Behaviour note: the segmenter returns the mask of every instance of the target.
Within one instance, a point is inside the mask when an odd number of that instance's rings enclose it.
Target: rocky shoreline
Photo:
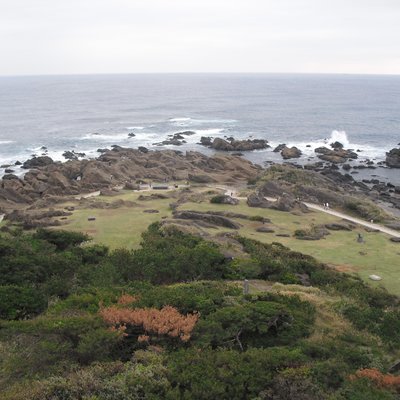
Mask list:
[[[64,163],[54,161],[48,156],[35,157],[23,163],[23,168],[29,169],[23,177],[19,177],[13,174],[5,174],[0,182],[0,210],[9,211],[22,206],[32,205],[37,202],[45,202],[51,198],[77,195],[86,192],[110,189],[117,186],[132,188],[143,180],[150,182],[181,181],[189,181],[197,183],[209,183],[246,181],[255,177],[261,171],[261,167],[254,164],[244,158],[238,156],[217,154],[210,157],[198,152],[189,151],[185,153],[171,150],[153,151],[125,148],[114,146],[112,150],[105,151],[96,159],[70,160]]]
[[[109,189],[116,186],[132,188],[143,180],[160,182],[186,180],[197,183],[206,183],[250,181],[261,173],[262,167],[251,162],[245,157],[241,157],[245,151],[248,156],[251,151],[270,148],[268,141],[260,139],[237,140],[232,137],[226,139],[206,137],[202,137],[200,144],[215,151],[211,157],[200,152],[192,151],[183,152],[176,150],[150,150],[144,147],[136,149],[119,147],[115,145],[111,149],[98,149],[99,157],[95,159],[81,159],[86,155],[73,151],[64,151],[65,162],[54,162],[45,152],[22,163],[18,162],[14,165],[28,171],[21,177],[14,174],[13,166],[8,166],[0,183],[0,212],[8,212],[22,205],[31,205],[38,201],[42,203],[51,198],[77,195],[84,192]],[[273,149],[273,153],[280,153],[283,160],[287,160],[295,168],[313,171],[319,174],[334,176],[338,186],[349,183],[372,199],[400,209],[400,186],[389,182],[383,182],[376,178],[356,180],[351,176],[363,169],[373,169],[384,166],[383,162],[375,163],[371,160],[359,160],[356,165],[350,163],[358,158],[357,150],[345,149],[341,143],[336,142],[327,147],[320,147],[314,150],[320,161],[303,165],[292,163],[291,159],[297,160],[302,154],[299,149],[282,144]],[[394,148],[387,153],[386,164],[388,168],[400,168],[400,149]],[[184,142],[185,137],[191,136],[195,132],[185,131],[170,135],[169,139],[161,143],[176,145],[177,141]]]

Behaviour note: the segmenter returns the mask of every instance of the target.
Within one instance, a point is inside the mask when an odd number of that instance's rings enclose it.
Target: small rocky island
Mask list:
[[[204,146],[209,147],[215,150],[222,151],[248,151],[266,149],[270,147],[267,140],[261,139],[254,139],[238,140],[233,138],[233,137],[225,139],[220,138],[202,137],[199,143]]]

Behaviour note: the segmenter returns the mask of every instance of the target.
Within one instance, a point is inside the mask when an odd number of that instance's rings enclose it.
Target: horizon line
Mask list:
[[[0,78],[12,78],[35,77],[46,77],[53,76],[51,77],[84,76],[94,76],[117,75],[303,75],[348,76],[379,76],[396,77],[400,76],[400,73],[365,73],[343,72],[271,72],[253,71],[231,72],[203,72],[199,71],[195,72],[182,72],[176,71],[178,72],[107,72],[65,73],[55,73],[21,74],[0,74]]]

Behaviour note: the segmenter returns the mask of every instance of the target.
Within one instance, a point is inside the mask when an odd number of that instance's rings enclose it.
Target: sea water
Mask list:
[[[300,148],[303,153],[302,162],[317,161],[314,149],[338,141],[347,147],[358,151],[360,160],[370,159],[376,162],[384,160],[386,152],[400,143],[400,76],[309,75],[275,74],[133,74],[129,75],[93,75],[14,77],[0,77],[0,165],[26,160],[33,155],[47,154],[56,160],[64,160],[62,154],[66,149],[86,153],[87,158],[99,156],[97,149],[117,145],[129,147],[143,146],[156,149],[167,148],[211,152],[198,144],[202,136],[268,139],[272,148],[246,154],[251,160],[262,164],[269,161],[281,161],[280,155],[272,152],[273,147],[281,143]],[[196,133],[185,138],[187,143],[179,147],[171,146],[160,147],[155,145],[174,133],[189,130]],[[400,171],[379,169],[376,173],[386,179],[400,181]]]

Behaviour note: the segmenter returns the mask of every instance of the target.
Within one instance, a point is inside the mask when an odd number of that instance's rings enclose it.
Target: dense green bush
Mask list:
[[[192,313],[196,311],[200,313],[204,317],[209,314],[226,305],[227,299],[240,295],[241,290],[234,286],[231,286],[222,282],[198,282],[186,284],[176,284],[172,286],[158,286],[142,291],[138,291],[139,298],[135,303],[135,307],[148,307],[161,308],[165,305],[170,305],[177,308],[182,314]]]
[[[85,234],[77,232],[73,232],[61,230],[60,231],[43,229],[39,229],[34,235],[34,238],[40,239],[48,242],[54,244],[59,251],[63,251],[69,248],[75,247],[89,240],[89,236]]]
[[[147,280],[155,284],[159,284],[206,279],[219,279],[224,277],[228,271],[228,266],[224,256],[219,250],[217,246],[198,237],[183,233],[175,229],[163,230],[159,224],[155,223],[144,233],[141,248],[135,251],[117,250],[111,254],[110,261],[115,266],[125,282],[136,280]]]
[[[195,343],[214,348],[223,347],[229,347],[243,350],[249,347],[264,347],[290,344],[294,344],[297,339],[307,336],[311,331],[313,326],[315,310],[311,304],[300,300],[296,297],[287,297],[270,295],[259,297],[233,305],[220,308],[199,322],[193,336]]]
[[[224,195],[215,195],[217,196],[213,196],[210,200],[210,203],[215,204],[223,204],[225,201],[226,196]]]
[[[0,319],[20,319],[29,318],[41,313],[47,306],[47,300],[43,293],[39,290],[34,288],[18,286],[14,285],[8,286],[0,286]]]
[[[371,381],[348,380],[360,368],[387,368],[399,349],[400,314],[398,298],[379,288],[372,288],[357,277],[337,272],[309,257],[277,243],[266,244],[243,238],[237,238],[245,254],[227,261],[217,244],[153,223],[143,235],[141,248],[134,251],[120,249],[109,253],[107,247],[82,245],[86,236],[41,230],[36,234],[0,234],[0,397],[5,400],[40,399],[48,400],[147,399],[215,399],[300,400],[395,399],[392,393],[376,387]],[[98,313],[103,307],[148,308],[160,309],[167,305],[174,307],[182,314],[198,312],[200,317],[188,342],[166,340],[161,333],[151,344],[136,340],[146,330],[141,326],[130,326],[124,334],[110,330]],[[243,295],[238,280],[244,278],[317,286],[321,291],[294,288],[301,298],[289,292]],[[326,336],[321,329],[326,322],[323,308],[319,314],[309,300],[318,305],[325,293],[328,301],[322,307],[332,307],[355,326],[334,334],[328,327]],[[119,301],[121,295],[133,296],[126,305]]]
[[[299,351],[277,348],[268,349],[250,349],[244,352],[239,352],[232,350],[207,350],[181,350],[170,355],[168,366],[168,376],[172,386],[175,390],[175,398],[179,399],[208,400],[217,399],[236,400],[257,398],[260,393],[271,386],[277,371],[284,368],[301,366],[305,361],[304,357]]]

